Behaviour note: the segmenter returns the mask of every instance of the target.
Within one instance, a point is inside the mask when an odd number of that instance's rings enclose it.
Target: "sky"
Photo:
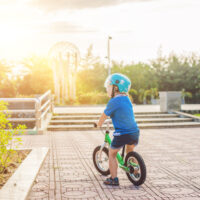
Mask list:
[[[82,57],[85,55],[88,48],[92,43],[93,47],[93,55],[100,56],[102,60],[106,62],[108,36],[113,37],[110,41],[110,52],[111,60],[130,62],[136,62],[140,61],[144,62],[157,57],[159,48],[162,50],[163,55],[168,55],[172,52],[179,54],[188,54],[192,52],[199,54],[200,50],[200,28],[198,22],[200,18],[200,0],[0,0],[0,59],[18,60],[31,55],[47,55],[50,48],[56,43],[62,41],[66,41],[75,44],[79,49]]]

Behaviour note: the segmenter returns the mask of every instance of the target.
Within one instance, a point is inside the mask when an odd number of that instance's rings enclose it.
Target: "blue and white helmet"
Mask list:
[[[107,87],[109,85],[114,85],[118,86],[119,91],[120,93],[125,92],[126,94],[129,90],[131,86],[131,82],[129,78],[126,76],[122,74],[118,73],[115,73],[107,77],[106,82],[105,80],[104,86]]]

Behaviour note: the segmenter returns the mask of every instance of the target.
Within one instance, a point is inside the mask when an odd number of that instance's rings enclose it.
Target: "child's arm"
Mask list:
[[[107,119],[107,115],[103,112],[100,118],[99,119],[98,124],[97,122],[97,127],[101,127],[105,120]]]

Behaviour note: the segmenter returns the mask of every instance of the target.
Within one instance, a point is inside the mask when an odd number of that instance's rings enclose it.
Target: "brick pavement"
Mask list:
[[[120,187],[103,186],[102,181],[106,178],[99,174],[93,166],[92,157],[92,152],[95,147],[103,142],[103,136],[99,131],[65,132],[48,132],[44,135],[32,136],[22,136],[25,147],[29,147],[46,146],[50,147],[50,152],[45,161],[41,169],[33,186],[28,199],[30,200],[63,199],[61,200],[70,199],[133,199],[148,200],[153,199],[158,200],[162,199],[175,200],[195,200],[200,199],[200,128],[179,129],[141,130],[140,142],[136,149],[144,158],[147,168],[147,178],[145,184],[139,187],[133,186],[128,180],[124,172],[120,168],[118,171],[120,182]]]

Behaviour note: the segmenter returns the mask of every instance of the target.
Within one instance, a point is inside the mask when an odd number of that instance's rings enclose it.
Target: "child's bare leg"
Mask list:
[[[120,149],[111,149],[110,147],[109,152],[109,167],[112,178],[118,177],[117,176],[117,171],[118,165],[116,157],[117,153]]]
[[[135,145],[126,145],[126,154],[128,154],[130,152],[134,151],[134,149]]]
[[[134,149],[135,145],[126,145],[126,154],[128,154],[130,152],[134,151]],[[133,158],[132,162],[133,160],[133,162],[138,164],[137,160]],[[138,172],[137,168],[134,172],[134,174],[137,174]]]

